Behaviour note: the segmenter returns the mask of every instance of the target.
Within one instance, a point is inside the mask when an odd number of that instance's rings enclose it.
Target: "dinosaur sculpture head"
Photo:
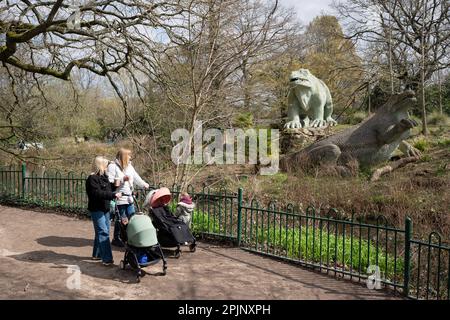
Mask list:
[[[415,94],[412,90],[408,90],[398,94],[392,95],[384,105],[379,110],[383,109],[385,111],[393,112],[406,111],[411,108],[413,107],[417,100],[415,96]]]
[[[291,71],[290,79],[289,77],[291,87],[301,86],[309,88],[313,86],[311,80],[313,76],[308,69],[300,69],[292,72]]]

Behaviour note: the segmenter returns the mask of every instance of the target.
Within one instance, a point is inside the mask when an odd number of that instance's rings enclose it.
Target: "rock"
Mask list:
[[[281,140],[280,144],[281,148],[281,152],[284,154],[292,152],[297,151],[318,140],[331,134],[332,134],[332,127],[327,127],[315,128],[309,127],[311,128],[306,128],[284,129],[281,133]]]

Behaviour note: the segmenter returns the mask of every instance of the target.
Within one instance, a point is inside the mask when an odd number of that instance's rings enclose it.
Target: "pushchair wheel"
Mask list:
[[[176,259],[180,258],[181,254],[181,250],[180,249],[176,249],[174,253],[174,256]]]
[[[196,245],[197,244],[193,243],[189,245],[190,252],[195,252],[196,250]]]
[[[121,260],[119,264],[119,267],[123,270],[125,270],[126,266],[124,260]]]
[[[136,282],[139,283],[140,283],[142,277],[144,277],[145,273],[142,269],[139,268],[137,271]]]

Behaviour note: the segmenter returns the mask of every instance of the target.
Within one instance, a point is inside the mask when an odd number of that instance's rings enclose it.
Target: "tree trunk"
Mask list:
[[[422,114],[422,133],[423,135],[427,135],[428,134],[427,119],[426,108],[425,93],[425,89],[424,82],[422,82],[421,87],[421,96]],[[422,80],[424,80],[423,78],[422,76]]]
[[[243,81],[242,80],[244,95],[244,110],[249,112],[250,108],[250,101],[251,97],[250,94],[249,81],[249,77],[248,64],[247,59],[243,59],[242,65]]]
[[[390,17],[389,19],[389,27],[388,25],[389,31],[388,47],[389,53],[389,68],[390,80],[391,94],[394,94],[394,78],[393,74],[392,57],[392,30],[390,21]],[[389,5],[390,7],[390,2]]]
[[[422,58],[421,79],[421,94],[422,114],[422,132],[423,136],[428,134],[427,121],[426,109],[425,92],[425,29],[424,31],[425,25],[426,5],[426,1],[424,1],[423,8],[423,13],[422,11],[423,17],[421,35],[421,48],[422,52],[421,53]]]
[[[375,170],[372,175],[370,181],[373,182],[379,180],[381,176],[387,174],[412,162],[416,162],[420,159],[417,157],[408,157],[396,161],[388,165],[382,167]]]
[[[440,72],[442,71],[438,70],[438,82],[439,98],[439,112],[442,116],[443,113],[442,98],[442,85]]]

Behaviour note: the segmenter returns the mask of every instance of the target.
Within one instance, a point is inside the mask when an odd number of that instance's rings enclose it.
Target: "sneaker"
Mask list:
[[[111,245],[118,247],[124,247],[124,246],[123,242],[119,239],[113,239],[111,243]]]
[[[102,264],[105,266],[110,266],[114,264],[114,261],[109,261],[111,262],[103,262]]]
[[[101,260],[101,258],[99,257],[92,257],[91,259],[95,261]]]

